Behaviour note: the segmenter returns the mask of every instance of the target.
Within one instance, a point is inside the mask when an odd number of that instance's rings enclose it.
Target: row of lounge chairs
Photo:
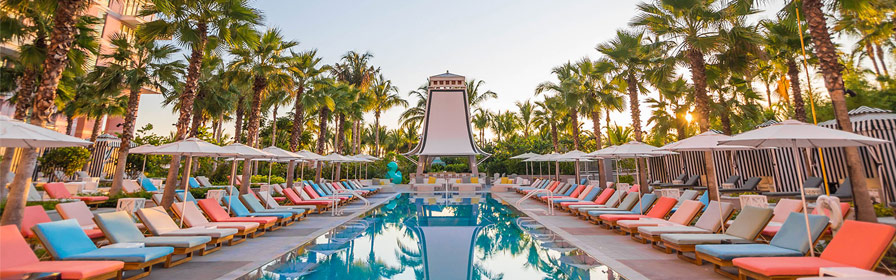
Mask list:
[[[355,197],[340,194],[339,190],[350,189],[363,195],[370,195],[379,191],[378,187],[361,186],[357,181],[332,182],[319,184],[306,181],[293,187],[275,189],[288,197],[281,206],[266,190],[241,195],[235,194],[225,196],[221,202],[210,198],[197,200],[189,193],[180,192],[179,200],[170,207],[171,214],[160,206],[138,209],[133,214],[123,211],[93,214],[84,200],[57,204],[56,208],[63,220],[53,221],[41,206],[26,207],[21,230],[14,225],[0,227],[0,278],[32,273],[55,272],[63,279],[121,279],[126,271],[138,271],[126,279],[137,279],[149,275],[154,265],[162,263],[167,268],[190,261],[194,255],[206,255],[228,246],[235,245],[301,220],[310,212],[320,212],[334,205],[351,202]],[[49,254],[51,261],[40,261],[30,246],[40,244]],[[160,194],[154,194],[154,199],[160,199]],[[111,245],[96,247],[107,242]]]
[[[633,240],[647,244],[666,253],[676,253],[680,258],[699,265],[705,262],[712,263],[716,272],[732,278],[777,279],[793,279],[806,276],[817,276],[821,267],[850,267],[873,271],[896,237],[896,228],[885,225],[848,220],[844,222],[835,235],[830,226],[830,212],[817,207],[809,215],[810,239],[801,201],[794,199],[782,199],[772,208],[746,206],[730,221],[735,212],[733,206],[726,202],[709,201],[706,191],[701,196],[698,190],[687,190],[681,193],[679,198],[659,197],[652,193],[640,193],[637,185],[626,189],[569,184],[546,180],[537,180],[529,187],[517,187],[516,191],[523,194],[545,189],[531,197],[537,200],[551,203],[556,207],[617,233],[631,236]],[[821,239],[830,240],[822,253],[817,257],[808,257],[810,250]],[[840,203],[839,207],[844,219],[850,210],[849,203]]]
[[[740,193],[755,192],[770,197],[800,197],[800,192],[770,192],[760,191],[758,187],[761,181],[761,177],[751,177],[743,181],[741,177],[737,175],[732,175],[725,180],[722,188],[718,188],[720,193]],[[700,175],[692,175],[682,174],[673,181],[683,181],[681,184],[653,182],[651,186],[659,188],[677,188],[699,190],[706,190],[706,187],[700,186]],[[853,196],[849,177],[843,179],[843,182],[839,184],[835,192],[831,193],[830,196],[835,196],[842,200],[851,200]],[[822,188],[824,183],[823,179],[819,177],[808,177],[802,184],[805,189],[815,189]],[[809,200],[815,200],[821,195],[809,195],[805,198]],[[723,186],[733,186],[727,188]]]

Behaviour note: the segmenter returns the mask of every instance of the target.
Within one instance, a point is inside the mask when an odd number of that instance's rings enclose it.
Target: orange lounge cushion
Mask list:
[[[123,269],[124,263],[119,261],[43,261],[41,262],[33,263],[11,267],[4,267],[0,277],[5,277],[22,274],[40,272],[60,272],[62,279],[81,279],[93,277]]]
[[[84,229],[84,231],[88,237],[92,239],[104,237],[104,233],[99,229]]]
[[[849,265],[823,259],[816,257],[749,257],[747,258],[737,258],[733,260],[733,264],[738,267],[767,276],[782,276],[789,275],[793,276],[806,275],[818,275],[820,267],[849,267]]]
[[[72,198],[81,200],[87,202],[93,202],[100,201],[104,201],[110,199],[106,196],[73,196]]]
[[[279,203],[280,202],[282,202],[286,200],[286,197],[273,197],[274,200]]]

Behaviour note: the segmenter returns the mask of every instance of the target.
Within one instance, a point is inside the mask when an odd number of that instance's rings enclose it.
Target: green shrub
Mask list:
[[[894,216],[894,212],[892,208],[890,208],[883,204],[878,203],[873,205],[877,217],[885,217]]]
[[[42,169],[45,173],[50,173],[50,171],[59,169],[63,171],[66,175],[70,175],[79,170],[89,161],[90,153],[86,148],[80,147],[64,147],[62,148],[52,149],[47,151],[44,155],[39,158],[39,162]]]
[[[148,200],[151,200],[152,193],[141,190],[137,192],[133,193],[120,193],[114,196],[110,196],[108,200],[97,207],[106,207],[113,208],[117,207],[117,203],[118,199],[125,198],[144,198]]]
[[[252,175],[251,180],[251,182],[256,183],[268,183],[268,177],[265,175]],[[271,178],[270,182],[271,184],[275,184],[284,183],[285,179],[282,177],[274,175],[272,175]]]

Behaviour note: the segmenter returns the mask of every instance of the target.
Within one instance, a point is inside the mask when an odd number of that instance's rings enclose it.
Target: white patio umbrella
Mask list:
[[[224,149],[229,151],[235,154],[235,157],[233,159],[230,180],[228,186],[228,195],[233,195],[232,189],[235,184],[236,173],[237,165],[237,161],[241,159],[247,159],[249,160],[257,158],[271,157],[272,154],[256,148],[239,143],[234,143],[223,147]],[[230,211],[230,200],[228,200],[228,214]],[[252,182],[243,182],[243,184],[249,184]]]
[[[588,158],[587,153],[578,150],[574,150],[566,153],[562,154],[557,157],[560,160],[567,160],[575,162],[575,177],[576,183],[580,183],[580,174],[579,161],[590,161]]]
[[[150,144],[146,144],[133,148],[129,150],[129,153],[140,154],[145,154],[151,152],[157,148],[157,146]],[[147,158],[145,155],[143,161],[141,174],[145,173],[145,166]]]
[[[340,164],[343,162],[349,162],[353,161],[353,160],[347,157],[337,153],[332,153],[330,154],[319,158],[320,161],[330,162],[333,170],[331,172],[331,180],[336,180],[335,175],[335,165],[332,164]]]
[[[780,123],[735,135],[728,140],[720,141],[719,144],[728,145],[741,145],[755,147],[789,147],[793,148],[794,159],[799,159],[799,148],[855,147],[864,146],[873,146],[885,143],[888,141],[857,134],[818,126],[793,120],[787,120]],[[802,182],[804,176],[801,168],[797,168],[801,198],[804,210],[807,205],[805,198],[804,186]],[[809,229],[808,211],[803,211],[807,228]],[[815,256],[814,248],[810,245],[810,255]],[[806,230],[811,241],[811,230]]]
[[[535,153],[528,152],[523,154],[522,154],[511,157],[509,158],[512,159],[519,159],[523,160],[528,159],[535,156],[539,156],[539,154]],[[529,164],[528,162],[524,162],[524,163],[526,166],[527,175],[529,175]]]
[[[375,162],[383,159],[379,158],[378,158],[374,156],[366,154],[356,154],[358,155],[354,155],[354,157],[367,160],[364,163],[364,174],[365,180],[367,177],[368,169],[370,161],[371,162]],[[360,169],[360,163],[359,165],[359,171]]]
[[[753,147],[736,145],[723,145],[719,144],[719,141],[731,140],[731,136],[720,134],[712,131],[708,131],[676,142],[674,142],[666,145],[660,148],[661,150],[672,151],[726,151],[747,150],[754,149]],[[724,219],[722,216],[721,208],[719,208],[719,215],[723,231],[724,229]],[[717,186],[715,195],[718,201],[721,202],[720,197],[720,193]],[[714,156],[711,152],[711,158]],[[707,164],[713,164],[711,162]]]
[[[640,173],[640,169],[638,168],[637,159],[642,158],[666,155],[676,153],[672,152],[660,150],[656,147],[637,141],[630,141],[630,142],[617,146],[612,149],[607,149],[600,153],[596,153],[600,156],[614,157],[618,161],[619,158],[632,158],[636,159],[636,173],[634,181],[639,183]],[[638,187],[639,196],[643,195]],[[638,210],[643,213],[644,208]],[[617,174],[617,183],[618,181],[618,171]]]
[[[187,157],[186,166],[183,177],[182,183],[184,186],[184,201],[186,201],[186,196],[189,191],[189,185],[188,181],[191,173],[192,158],[195,156],[214,157],[225,156],[233,156],[237,154],[219,146],[206,142],[194,137],[183,140],[158,146],[155,150],[148,154],[167,155],[178,155]],[[185,202],[184,207],[187,206]],[[183,222],[181,221],[181,227]]]
[[[302,156],[305,161],[317,161],[324,156],[306,150],[302,150],[294,153],[298,154],[298,155]],[[300,173],[300,177],[304,179],[304,172],[305,162],[302,162],[302,165]]]
[[[300,155],[280,148],[275,146],[271,146],[261,149],[266,152],[270,153],[274,156],[269,159],[269,165],[268,184],[270,184],[271,176],[272,163],[275,161],[280,162],[293,162],[297,160],[301,160],[303,157]]]
[[[88,146],[91,142],[57,132],[53,130],[30,124],[4,116],[0,116],[0,147],[15,148],[42,148],[57,147]]]

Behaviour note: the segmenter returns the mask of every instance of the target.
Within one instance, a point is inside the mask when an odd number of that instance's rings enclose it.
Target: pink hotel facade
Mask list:
[[[132,34],[137,25],[149,19],[136,16],[146,0],[91,0],[91,5],[87,13],[100,18],[100,22],[96,27],[97,33],[101,34],[100,53],[108,53],[113,51],[108,39],[115,33]],[[86,139],[90,137],[94,124],[98,121],[101,126],[100,134],[105,133],[115,135],[122,132],[123,116],[108,116],[98,120],[79,117],[74,120],[70,135]],[[0,115],[12,117],[16,105],[6,101],[13,96],[14,92],[0,93]],[[67,124],[65,116],[58,114],[48,126],[60,132],[65,133]],[[11,55],[16,55],[19,47],[14,43],[0,45],[0,56]],[[91,58],[90,64],[100,65],[104,63],[101,58]],[[144,89],[144,94],[157,92]]]

